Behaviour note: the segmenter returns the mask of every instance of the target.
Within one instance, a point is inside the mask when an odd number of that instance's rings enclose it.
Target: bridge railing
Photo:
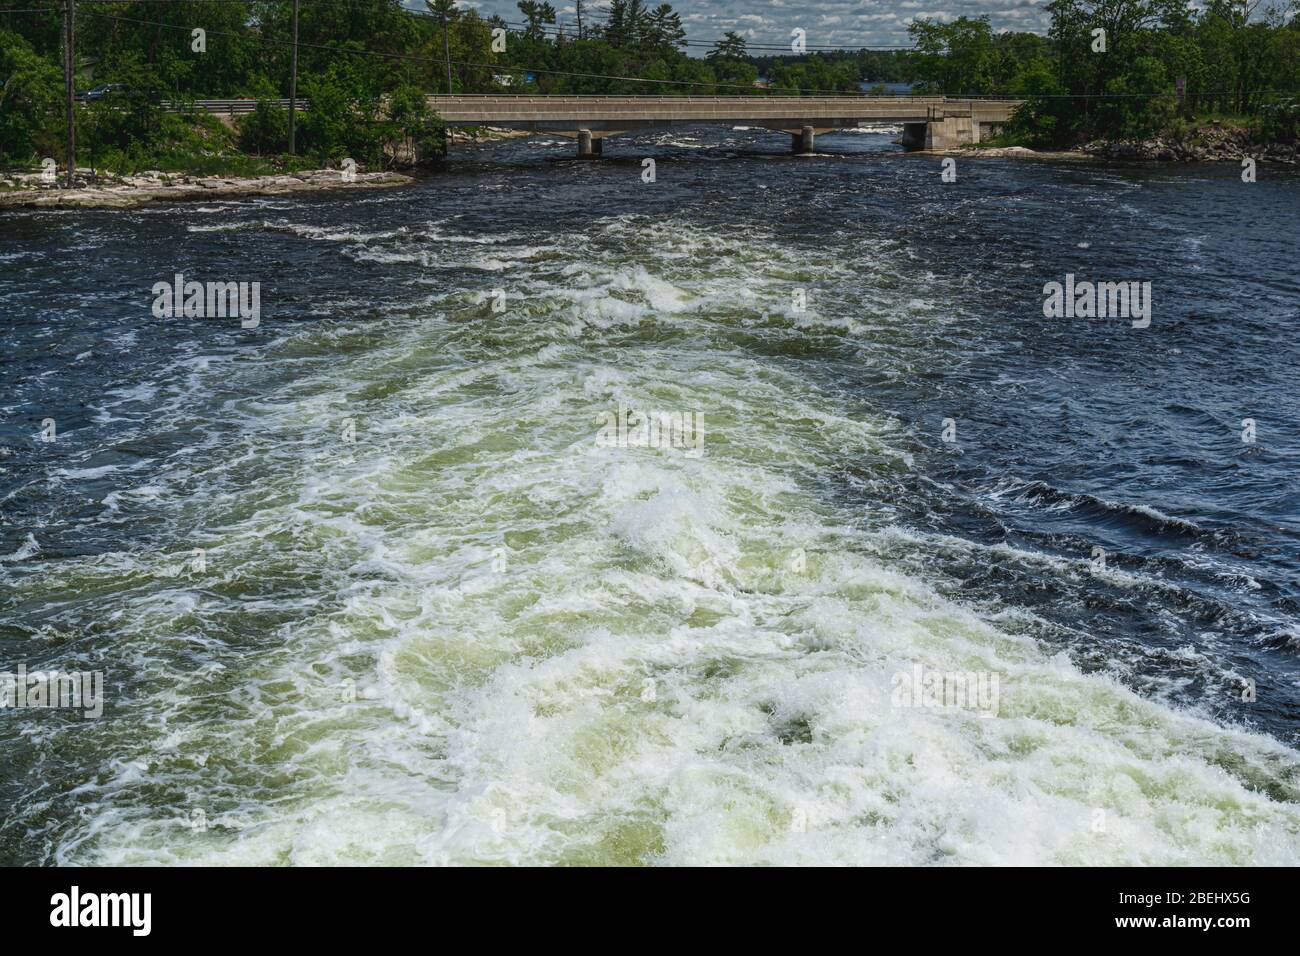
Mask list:
[[[587,102],[606,100],[625,100],[639,102],[723,102],[732,103],[742,100],[759,102],[772,99],[796,101],[826,100],[868,102],[895,100],[918,102],[922,101],[983,100],[1009,103],[1013,99],[1005,96],[975,94],[958,96],[943,94],[816,94],[804,96],[785,94],[781,95],[765,94],[688,95],[578,94],[494,93],[434,94],[428,94],[432,99],[460,100],[573,101]]]
[[[254,112],[260,100],[243,98],[240,99],[214,99],[196,100],[189,104],[181,102],[164,101],[160,104],[165,112],[181,112],[187,109],[193,109],[201,112],[234,115]],[[289,98],[267,100],[268,104],[287,110],[290,103]],[[307,101],[301,98],[297,100],[296,109],[305,110],[309,107]]]
[[[968,110],[984,113],[1013,109],[1022,101],[990,97],[950,97],[930,95],[864,96],[651,96],[496,94],[429,95],[429,103],[444,116],[493,114],[517,119],[527,114],[553,116],[566,114],[615,118],[629,118],[651,114],[696,115],[704,117],[752,116],[757,117],[826,115],[830,110],[841,116],[866,115],[926,115],[931,109]]]

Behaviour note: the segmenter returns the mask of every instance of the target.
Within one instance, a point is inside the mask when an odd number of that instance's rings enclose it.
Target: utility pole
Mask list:
[[[66,184],[69,189],[74,185],[76,155],[75,148],[75,0],[62,0],[64,19],[63,27],[64,65],[66,97]]]
[[[444,11],[442,15],[444,39],[444,55],[446,64],[447,90],[448,95],[452,95],[452,78],[449,49],[449,20],[448,13]]]
[[[298,24],[299,0],[293,0],[292,13],[292,41],[291,64],[290,99],[288,122],[288,150],[290,155],[295,155],[295,127],[297,60],[298,48]]]
[[[576,4],[576,12],[578,39],[580,40],[584,39],[584,34],[582,24],[582,0],[575,0]]]

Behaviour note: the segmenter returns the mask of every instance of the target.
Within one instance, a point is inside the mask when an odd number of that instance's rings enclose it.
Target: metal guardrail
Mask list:
[[[191,104],[180,103],[171,101],[163,101],[161,105],[164,111],[174,113],[190,109],[209,113],[234,115],[254,112],[261,101],[256,99],[212,99],[210,100],[196,100]],[[288,98],[266,100],[269,104],[287,110],[290,102]],[[308,101],[299,98],[295,109],[304,110],[308,109]]]

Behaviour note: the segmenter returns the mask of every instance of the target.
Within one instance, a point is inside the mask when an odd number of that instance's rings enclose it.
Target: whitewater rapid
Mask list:
[[[1137,694],[1024,633],[1029,610],[966,608],[888,557],[901,534],[886,496],[867,509],[846,488],[869,494],[917,468],[900,423],[784,360],[823,336],[856,336],[888,349],[891,324],[943,324],[944,281],[915,273],[904,251],[865,243],[855,258],[791,250],[760,225],[726,234],[678,216],[594,216],[586,235],[556,239],[507,228],[486,237],[447,219],[382,231],[294,222],[292,210],[234,223],[198,222],[190,230],[289,236],[338,269],[398,263],[417,270],[407,284],[314,302],[333,322],[268,331],[253,354],[195,348],[156,389],[95,398],[94,414],[138,422],[136,435],[186,434],[186,446],[110,499],[100,522],[157,521],[165,547],[56,559],[11,583],[27,607],[92,594],[116,671],[132,675],[108,722],[52,732],[62,748],[93,748],[103,762],[78,784],[82,810],[51,854],[63,864],[726,864],[1275,864],[1300,862],[1298,755],[1276,741]],[[704,452],[598,445],[600,415],[621,406],[702,413]],[[890,700],[896,675],[916,668],[997,675],[998,712],[897,706]],[[824,298],[793,315],[790,286],[826,284],[839,275],[873,283],[874,298],[849,311]],[[23,812],[35,820],[55,805],[33,794]]]

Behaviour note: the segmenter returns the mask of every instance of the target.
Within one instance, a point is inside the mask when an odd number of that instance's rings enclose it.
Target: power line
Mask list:
[[[864,50],[872,51],[913,50],[915,46],[883,46],[871,47],[867,46],[851,47],[813,44],[804,46],[806,50],[817,52],[858,52]],[[783,51],[797,56],[790,45],[786,44],[750,42],[746,41],[746,49],[768,52]],[[565,33],[558,26],[554,27],[539,23],[535,31],[548,36],[562,36],[569,38],[571,34]],[[715,47],[719,41],[685,39],[672,44],[674,46]],[[521,32],[533,30],[527,22],[501,19],[506,26],[516,28]],[[419,11],[407,10],[414,14],[424,16]]]
[[[238,4],[250,6],[257,0],[78,0],[82,5],[107,4],[111,5],[173,3],[208,4]],[[915,49],[910,46],[839,46],[827,44],[815,44],[804,47],[809,51],[816,52],[905,51]],[[571,32],[565,32],[562,25],[537,24],[536,31],[546,37],[560,37],[577,40],[576,25],[568,22]],[[798,55],[786,44],[747,42],[746,49],[768,53],[787,52],[791,55]],[[374,6],[373,0],[313,0],[317,4],[331,4],[354,8]],[[400,12],[425,19],[439,21],[439,17],[431,12],[399,5],[395,9]],[[495,18],[515,32],[530,32],[530,26],[526,21],[512,20],[499,17]],[[702,48],[714,48],[718,41],[687,39],[670,45]],[[597,21],[583,30],[590,35],[608,25],[607,21]],[[0,10],[0,12],[38,12],[57,7],[17,10]],[[482,18],[485,23],[493,22],[487,18]]]
[[[826,91],[791,87],[774,87],[756,88],[748,85],[701,81],[655,79],[519,66],[506,63],[481,63],[469,61],[451,60],[454,65],[498,71],[511,71],[550,75],[679,86],[705,87],[719,89],[742,89],[753,96],[759,90],[826,95]],[[299,46],[334,53],[441,64],[445,59],[409,54],[353,49],[314,43],[300,42]],[[1173,95],[1169,90],[1147,92],[1074,94],[1027,94],[1021,99],[1085,99],[1161,97]],[[100,18],[190,32],[191,26],[143,20],[84,9],[83,14]],[[917,95],[951,97],[955,99],[1008,99],[1006,94],[944,93],[919,94]],[[1265,95],[1278,94],[1293,95],[1298,91],[1280,90],[1240,90],[1243,95]],[[207,30],[208,35],[250,39],[249,35],[217,30]],[[1238,90],[1226,91],[1194,91],[1197,96],[1237,95]],[[291,41],[263,35],[256,38],[261,42],[289,45]],[[843,94],[849,98],[858,98],[859,94]]]
[[[539,74],[677,86],[704,87],[719,89],[742,89],[752,94],[756,88],[749,85],[716,82],[658,79],[525,67],[504,63],[482,63],[467,61],[451,60],[454,65],[498,71],[509,70]],[[300,42],[298,46],[338,53],[442,64],[444,59],[410,54],[351,49],[321,44]],[[192,26],[150,21],[87,10],[87,15],[113,20],[190,32]],[[206,30],[208,35],[246,39],[246,35],[217,30]],[[824,91],[789,87],[765,87],[796,93],[824,93]],[[284,45],[291,42],[261,35],[260,41]]]

